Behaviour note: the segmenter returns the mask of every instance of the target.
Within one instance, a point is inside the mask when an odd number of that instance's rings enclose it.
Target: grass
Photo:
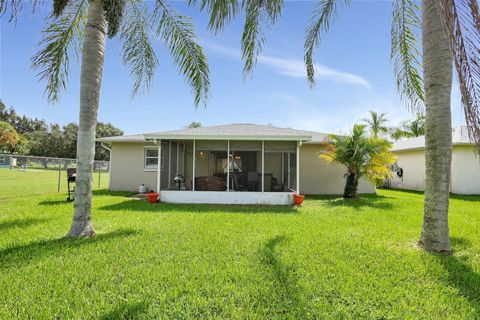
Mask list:
[[[150,204],[125,198],[123,194],[96,190],[94,197],[94,223],[98,236],[84,240],[66,240],[62,238],[68,230],[71,221],[73,205],[64,201],[65,194],[50,193],[40,194],[43,189],[34,176],[44,174],[37,172],[25,173],[0,170],[0,319],[26,318],[129,319],[173,318],[178,319],[208,318],[227,319],[344,319],[348,318],[393,319],[478,319],[480,314],[480,197],[451,197],[450,224],[454,254],[447,256],[428,254],[414,246],[419,236],[422,220],[422,195],[418,193],[382,190],[375,196],[366,196],[356,201],[348,201],[335,197],[307,197],[304,206],[299,209],[283,207]],[[11,190],[33,190],[33,185],[41,188],[31,196],[13,196]]]
[[[0,168],[0,201],[12,198],[23,197],[26,193],[30,195],[37,195],[58,193],[58,181],[59,175],[58,170],[34,168],[29,168],[25,171],[16,168],[11,170],[7,168]],[[93,174],[93,186],[98,189],[98,183],[100,179],[100,188],[107,188],[108,186],[109,174],[102,172],[99,176],[98,172]],[[67,177],[66,170],[62,170],[60,173],[60,191],[64,198],[67,191]]]

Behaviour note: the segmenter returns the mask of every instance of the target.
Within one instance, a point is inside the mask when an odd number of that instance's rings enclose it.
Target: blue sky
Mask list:
[[[130,95],[132,83],[127,70],[122,64],[119,40],[108,40],[107,45],[99,115],[99,120],[112,123],[128,133],[137,133],[177,129],[193,121],[200,121],[204,126],[228,123],[256,123],[335,133],[347,132],[352,125],[368,115],[368,110],[387,112],[392,125],[412,117],[397,94],[389,58],[390,42],[391,1],[354,1],[349,8],[343,8],[317,52],[316,61],[319,66],[317,85],[313,90],[308,87],[303,66],[303,45],[304,33],[313,2],[287,1],[280,21],[267,34],[267,42],[253,74],[243,81],[239,48],[243,19],[241,15],[220,34],[214,35],[206,29],[208,16],[179,2],[172,3],[179,11],[193,17],[199,37],[208,57],[211,73],[211,95],[206,108],[194,108],[192,94],[184,79],[179,75],[167,52],[160,43],[156,44],[160,64],[150,91],[131,99]],[[28,62],[35,51],[44,22],[45,11],[33,15],[25,13],[15,25],[1,21],[0,98],[9,106],[13,106],[18,113],[62,124],[78,120],[79,98],[79,71],[78,62],[73,61],[68,89],[62,93],[60,102],[54,105],[48,104],[44,94],[45,83],[38,81]],[[452,99],[453,125],[464,124],[458,87],[454,85]]]

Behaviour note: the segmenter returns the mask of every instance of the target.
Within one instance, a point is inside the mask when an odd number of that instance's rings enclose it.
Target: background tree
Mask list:
[[[34,118],[30,118],[25,115],[21,116],[17,114],[13,107],[7,108],[4,103],[0,101],[0,121],[4,121],[12,125],[16,129],[18,133],[22,134],[29,133],[37,131],[46,131],[48,126],[45,121],[40,119]]]
[[[0,144],[6,152],[13,154],[18,153],[22,154],[28,152],[28,140],[24,136],[20,135],[14,127],[10,124],[4,121],[0,121]]]
[[[50,157],[67,158],[72,159],[76,157],[78,126],[76,123],[69,123],[61,127],[57,124],[47,124],[44,119],[31,118],[24,115],[18,115],[13,107],[7,109],[3,103],[0,106],[0,121],[4,121],[13,126],[18,133],[21,133],[21,144],[17,146],[17,152],[34,156]],[[123,131],[110,123],[97,122],[96,138],[123,135]],[[100,160],[109,161],[109,152],[102,147],[100,143],[96,143],[95,150],[95,160]],[[23,143],[28,140],[28,144]]]
[[[97,124],[96,133],[96,138],[108,137],[113,136],[120,136],[124,134],[124,133],[121,129],[117,128],[110,123],[104,123],[100,122]],[[95,152],[95,159],[98,160],[102,160],[106,161],[110,160],[110,154],[106,149],[101,146],[101,143],[97,142],[96,141]]]
[[[187,80],[193,91],[195,105],[206,102],[209,92],[209,71],[207,61],[203,51],[199,45],[190,19],[177,13],[166,0],[155,0],[153,6],[147,6],[144,1],[136,0],[113,1],[109,0],[54,0],[51,18],[43,33],[43,39],[40,44],[40,51],[32,58],[32,65],[41,79],[47,81],[46,90],[49,101],[56,102],[59,98],[60,92],[65,89],[69,74],[69,58],[72,52],[78,54],[81,47],[80,104],[80,113],[78,129],[76,158],[77,170],[74,215],[72,225],[68,237],[87,237],[95,234],[92,222],[91,208],[92,196],[92,171],[95,152],[95,142],[100,93],[107,36],[113,38],[118,35],[122,43],[124,63],[130,68],[130,72],[134,80],[132,95],[149,86],[158,62],[152,44],[154,38],[162,41],[170,53],[175,64],[179,67],[179,71]]]
[[[378,113],[373,111],[369,111],[370,115],[370,118],[365,118],[361,120],[363,121],[368,125],[370,133],[375,137],[379,137],[380,134],[384,134],[388,132],[388,128],[385,124],[389,121],[386,117],[386,113]]]
[[[186,128],[198,128],[202,127],[202,126],[201,122],[198,122],[192,121],[190,124],[185,127]]]
[[[343,165],[347,168],[346,179],[346,183],[343,198],[357,198],[359,179],[364,176],[376,183],[382,182],[384,178],[391,177],[391,171],[389,165],[395,163],[396,157],[390,151],[392,146],[387,140],[372,136],[368,136],[365,125],[355,125],[350,135],[345,136],[329,135],[329,141],[324,144],[325,152],[319,156],[328,162],[338,163]]]
[[[390,136],[396,141],[402,138],[409,138],[423,136],[425,135],[425,116],[420,113],[416,113],[416,118],[412,120],[408,121],[403,121],[399,127],[393,128],[389,131],[391,131]]]

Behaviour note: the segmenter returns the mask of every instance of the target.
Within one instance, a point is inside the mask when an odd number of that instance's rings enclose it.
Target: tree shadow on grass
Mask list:
[[[0,251],[0,268],[17,267],[28,263],[32,260],[51,254],[60,255],[66,251],[100,243],[122,237],[133,236],[138,232],[132,229],[120,229],[107,233],[99,234],[91,238],[81,239],[59,238],[34,242],[26,244],[8,247]]]
[[[454,255],[436,254],[432,253],[432,254],[442,266],[446,273],[445,279],[448,285],[452,286],[458,289],[459,294],[466,300],[467,300],[474,310],[476,315],[480,315],[480,273],[476,272],[468,262],[469,258],[466,256],[459,257]],[[452,237],[451,240],[453,247],[457,249],[467,249],[470,245],[470,241],[464,238]]]
[[[362,195],[355,199],[345,199],[340,196],[316,196],[310,197],[307,199],[317,200],[321,200],[325,201],[321,204],[332,207],[348,207],[353,208],[357,210],[363,210],[364,208],[368,209],[372,208],[388,210],[393,208],[393,204],[389,201],[390,197],[379,195]]]
[[[467,202],[478,202],[480,205],[480,195],[467,195],[451,194],[450,197],[450,199],[459,200]]]
[[[48,220],[50,220],[46,218],[28,218],[24,219],[17,219],[4,221],[0,222],[0,233],[6,232],[8,230],[14,228],[27,228],[27,227],[35,225],[40,224]]]
[[[92,191],[92,195],[95,196],[129,196],[135,194],[134,192],[122,191],[110,191],[107,189],[97,189]]]
[[[101,316],[100,319],[103,320],[107,320],[130,319],[138,319],[141,315],[145,313],[148,308],[148,303],[144,301],[145,302],[131,303],[122,303],[112,311]]]
[[[57,200],[44,200],[39,202],[38,204],[41,206],[54,206],[66,204],[71,204],[73,207],[73,201],[67,201],[66,198],[65,199]]]
[[[257,205],[225,205],[203,204],[184,204],[162,203],[152,204],[143,200],[127,200],[122,202],[100,207],[98,210],[111,211],[130,211],[153,212],[165,212],[186,213],[205,213],[222,212],[232,214],[294,214],[298,213],[298,210],[292,206],[279,206]]]
[[[288,239],[282,235],[277,235],[269,240],[260,251],[260,260],[265,267],[270,271],[273,279],[272,285],[278,297],[278,301],[274,301],[275,297],[269,297],[268,301],[275,304],[271,309],[277,311],[283,318],[296,318],[300,319],[305,314],[306,308],[301,297],[301,293],[298,288],[297,278],[293,271],[294,271],[294,267],[285,264],[281,261],[275,249]]]
[[[480,202],[480,195],[468,195],[454,194],[450,194],[450,199],[459,200],[470,202]],[[422,197],[424,196],[424,191],[408,190],[396,188],[381,188],[382,190],[395,191],[402,193],[412,194],[414,195],[418,195]]]

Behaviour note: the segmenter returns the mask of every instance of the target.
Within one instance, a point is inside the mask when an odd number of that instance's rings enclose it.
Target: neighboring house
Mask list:
[[[136,191],[142,183],[150,190],[160,191],[160,201],[180,203],[291,204],[294,191],[304,194],[342,194],[345,183],[345,169],[342,165],[328,164],[318,157],[322,143],[328,135],[322,133],[263,125],[245,124],[233,124],[207,127],[193,128],[171,131],[103,138],[96,140],[110,145],[111,155],[110,189]],[[369,181],[361,179],[359,189],[359,193],[375,193],[375,186]],[[179,184],[176,178],[184,181]]]
[[[452,145],[451,184],[450,189],[453,194],[480,194],[480,159],[475,153],[475,144],[469,139],[466,127],[458,127],[452,130]],[[399,141],[395,143],[392,151],[398,156],[397,164],[393,178],[386,181],[388,187],[413,190],[424,191],[425,185],[425,138],[423,136]]]

